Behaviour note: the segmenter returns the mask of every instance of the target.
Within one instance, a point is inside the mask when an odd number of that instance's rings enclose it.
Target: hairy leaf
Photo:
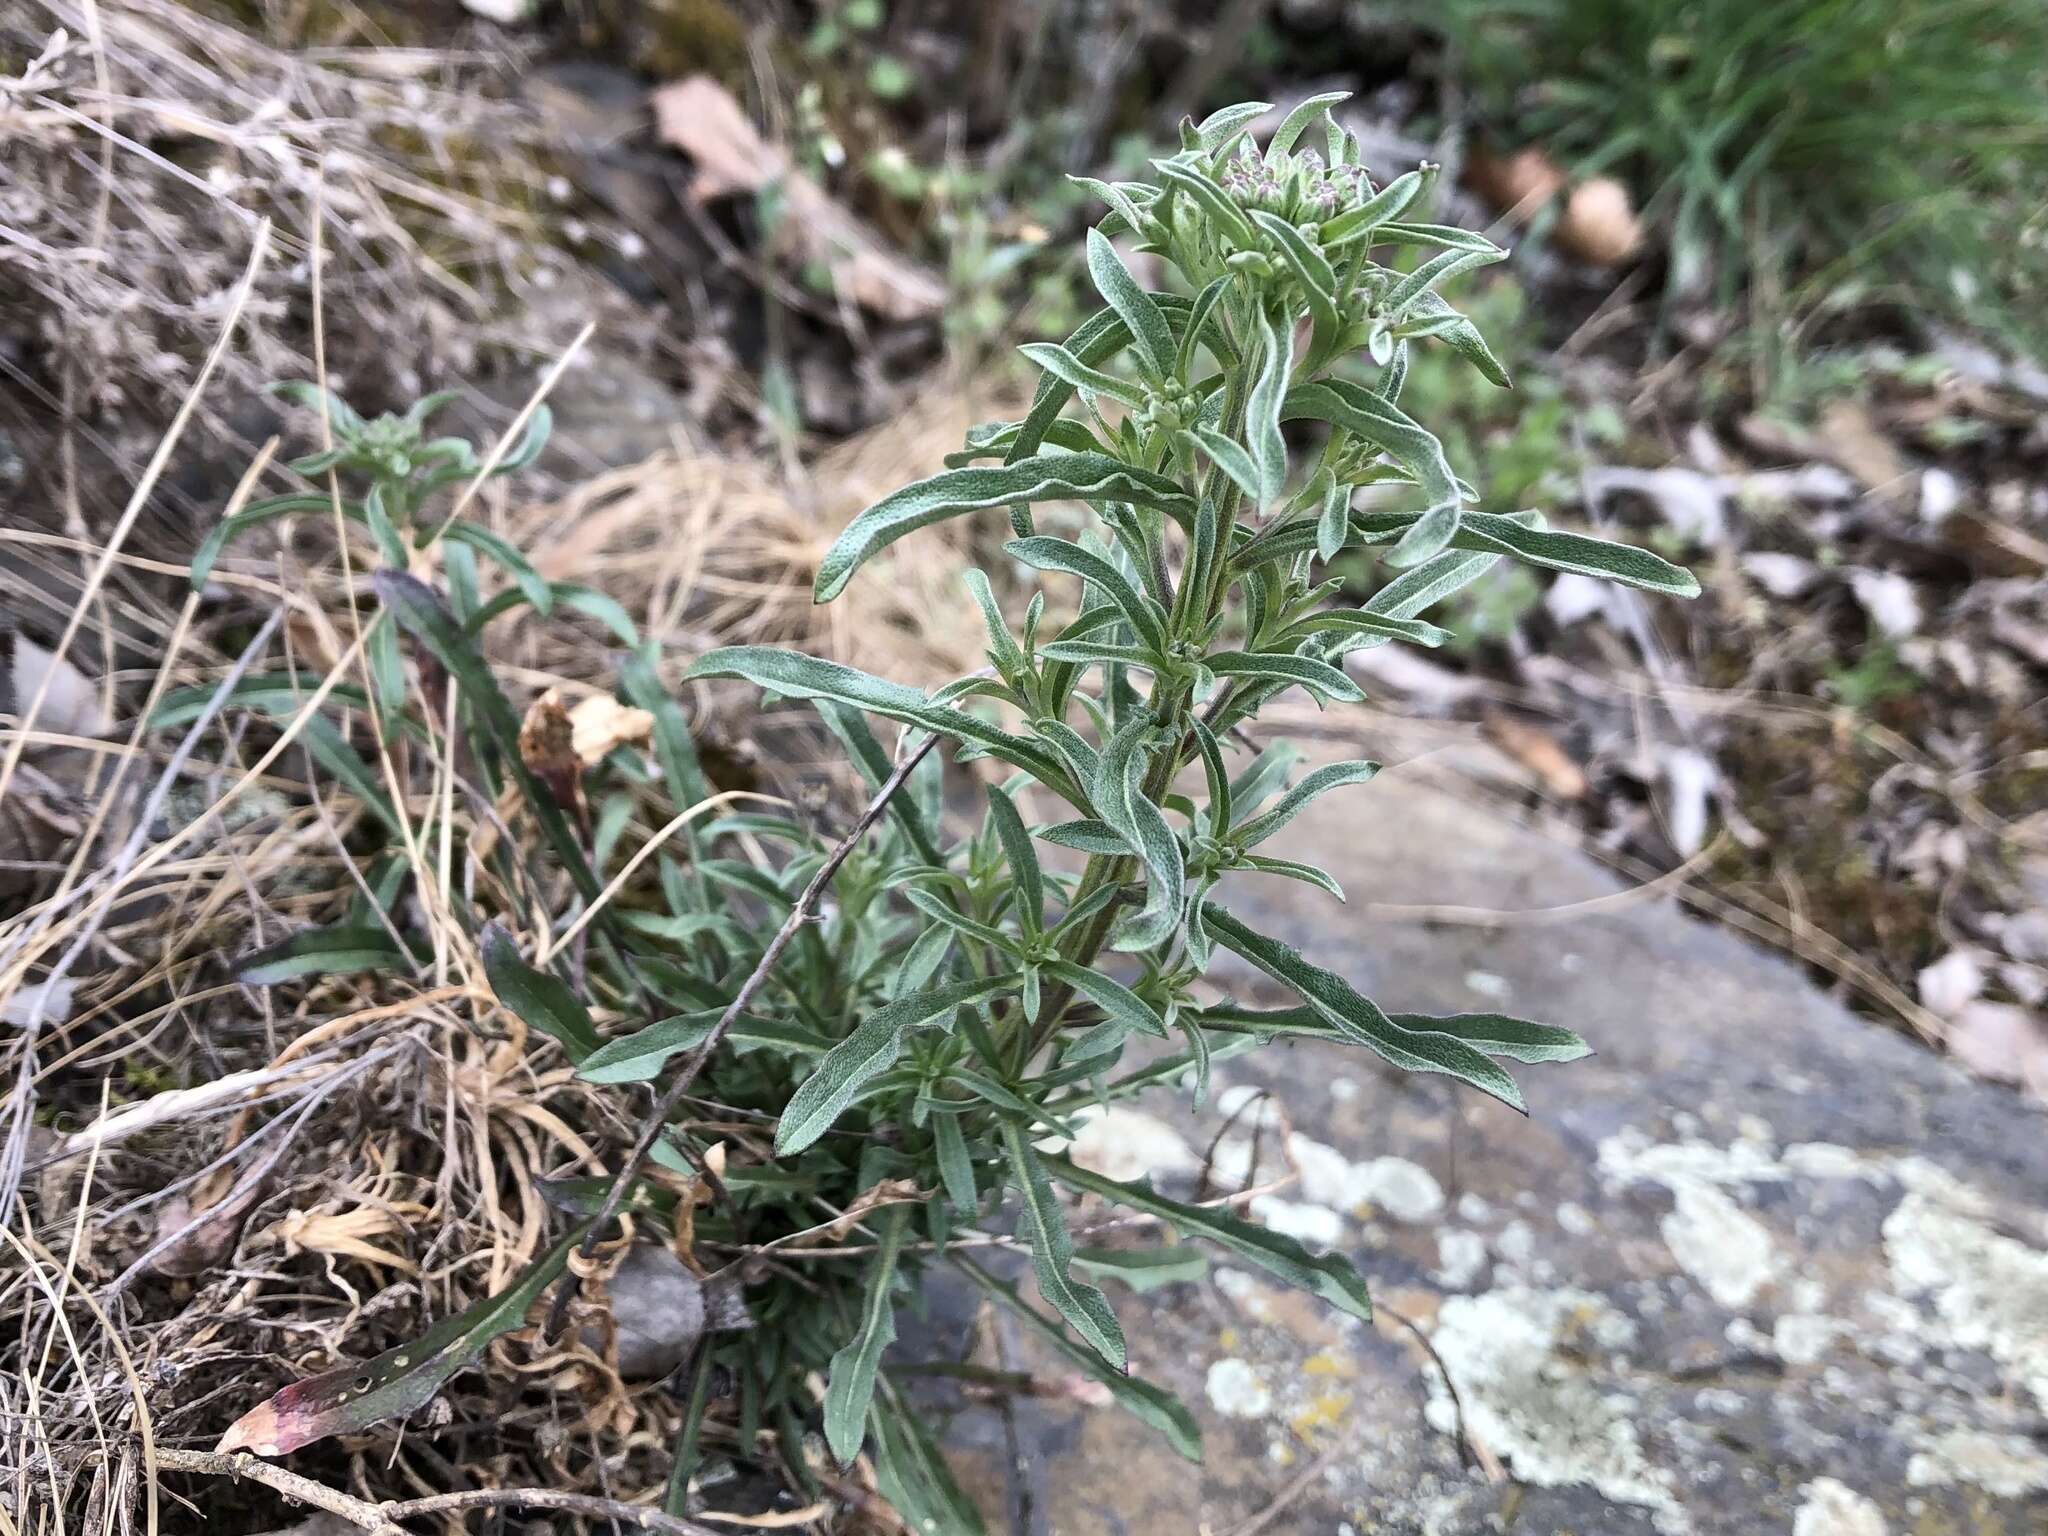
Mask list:
[[[1147,1180],[1125,1183],[1110,1179],[1058,1156],[1046,1159],[1049,1172],[1062,1183],[1166,1221],[1184,1237],[1200,1237],[1300,1288],[1319,1295],[1350,1315],[1369,1320],[1372,1310],[1364,1281],[1349,1261],[1337,1254],[1314,1257],[1296,1240],[1218,1209],[1188,1205],[1156,1193]]]
[[[854,1031],[833,1047],[795,1091],[784,1110],[776,1134],[776,1153],[786,1156],[812,1145],[828,1130],[868,1082],[894,1063],[906,1031],[949,1017],[957,1009],[1014,987],[1019,979],[1014,972],[992,978],[972,980],[905,997],[869,1012]]]
[[[1032,1239],[1033,1262],[1040,1293],[1102,1358],[1121,1371],[1127,1359],[1124,1338],[1106,1299],[1099,1290],[1071,1278],[1072,1245],[1063,1216],[1039,1156],[1016,1123],[1004,1122],[1002,1135],[1014,1183],[1022,1197]]]
[[[1002,466],[978,466],[944,471],[897,491],[859,514],[840,535],[821,563],[815,586],[816,601],[826,602],[837,596],[863,562],[907,533],[966,512],[1010,504],[1058,500],[1118,500],[1183,516],[1193,511],[1191,498],[1172,480],[1102,453],[1040,453]]]
[[[853,1461],[865,1438],[870,1405],[874,1397],[882,1352],[895,1339],[892,1293],[898,1254],[910,1211],[908,1205],[898,1204],[884,1208],[875,1218],[878,1231],[877,1250],[867,1266],[867,1284],[859,1328],[853,1340],[832,1357],[824,1406],[824,1425],[828,1448],[842,1465]]]

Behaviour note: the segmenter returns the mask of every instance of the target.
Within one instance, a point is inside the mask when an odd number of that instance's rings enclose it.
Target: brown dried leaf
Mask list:
[[[518,743],[521,760],[543,782],[563,809],[574,813],[581,805],[580,786],[583,765],[575,750],[575,732],[572,718],[562,703],[559,691],[551,687],[532,702],[522,723]]]
[[[925,1192],[919,1189],[915,1181],[907,1178],[882,1180],[861,1194],[842,1214],[825,1229],[825,1235],[832,1241],[841,1240],[868,1214],[880,1207],[917,1201],[925,1198]]]
[[[651,95],[659,139],[689,155],[697,169],[690,191],[698,201],[779,185],[787,208],[781,227],[798,245],[801,258],[825,267],[841,295],[892,320],[912,320],[936,314],[947,299],[944,284],[930,270],[887,248],[872,230],[791,165],[786,152],[763,139],[733,96],[712,78],[699,74],[660,88]]]

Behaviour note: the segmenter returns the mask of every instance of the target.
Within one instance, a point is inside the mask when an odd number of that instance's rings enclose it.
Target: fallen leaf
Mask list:
[[[417,1339],[364,1362],[349,1363],[290,1384],[234,1422],[215,1448],[220,1455],[242,1449],[263,1457],[282,1455],[336,1433],[364,1428],[383,1419],[411,1414],[427,1404],[451,1376],[478,1357],[493,1340],[522,1325],[529,1308],[566,1267],[568,1256],[589,1224],[584,1222],[527,1269],[512,1286],[439,1323]]]
[[[386,1207],[363,1205],[337,1212],[290,1212],[269,1230],[284,1244],[287,1255],[309,1250],[330,1257],[347,1257],[417,1275],[418,1266],[402,1255],[377,1246],[370,1239],[409,1231],[408,1218],[426,1216],[426,1206],[405,1202]]]
[[[824,266],[841,295],[892,320],[928,318],[945,306],[946,286],[933,272],[886,247],[880,237],[792,165],[786,152],[764,140],[733,96],[709,76],[697,75],[662,87],[652,94],[658,138],[689,155],[697,168],[690,192],[699,202],[737,193],[756,193],[772,185],[779,186],[786,208],[780,227],[797,245],[800,258]]]
[[[1589,786],[1584,770],[1550,733],[1530,723],[1498,711],[1489,711],[1481,724],[1485,735],[1532,773],[1549,793],[1561,799],[1574,800],[1584,796]]]
[[[825,1236],[832,1241],[843,1239],[868,1214],[880,1207],[923,1200],[925,1194],[912,1179],[885,1179],[861,1193],[847,1209],[825,1229]]]
[[[612,751],[620,746],[645,744],[649,740],[655,721],[650,711],[623,705],[610,696],[599,694],[583,699],[569,712],[573,751],[585,768],[595,767]]]

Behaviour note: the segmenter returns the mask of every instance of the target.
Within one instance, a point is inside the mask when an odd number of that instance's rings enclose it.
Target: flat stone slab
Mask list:
[[[1291,882],[1242,875],[1224,891],[1228,906],[1399,1011],[1503,1011],[1576,1027],[1599,1054],[1576,1064],[1515,1068],[1532,1106],[1527,1118],[1440,1078],[1397,1074],[1366,1053],[1312,1042],[1278,1045],[1221,1066],[1213,1102],[1200,1116],[1163,1094],[1093,1125],[1076,1151],[1122,1178],[1147,1169],[1185,1186],[1234,1111],[1213,1162],[1221,1181],[1296,1179],[1252,1208],[1268,1224],[1355,1255],[1381,1304],[1375,1324],[1360,1323],[1218,1258],[1207,1279],[1135,1296],[1111,1282],[1137,1373],[1176,1390],[1203,1420],[1206,1454],[1196,1467],[1122,1413],[1033,1399],[1014,1407],[1014,1444],[994,1410],[967,1408],[949,1420],[946,1439],[997,1528],[1065,1536],[1186,1532],[1430,1533],[1911,1536],[2048,1531],[2048,1116],[1829,1000],[1794,967],[1659,900],[1620,896],[1615,878],[1567,847],[1426,787],[1419,767],[1325,799],[1261,851],[1323,863],[1353,898],[1349,907]],[[1591,902],[1592,908],[1485,928],[1376,915],[1374,904],[1438,904],[1525,912]],[[1249,1002],[1284,1000],[1249,968],[1220,962],[1214,978]],[[1012,1335],[1010,1360],[1059,1376],[1063,1365]]]

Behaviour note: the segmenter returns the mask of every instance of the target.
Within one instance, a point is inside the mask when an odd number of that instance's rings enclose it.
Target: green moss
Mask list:
[[[586,49],[626,63],[633,69],[658,80],[672,80],[703,73],[736,90],[745,86],[749,73],[747,24],[739,9],[725,0],[589,0],[578,9],[577,32],[579,44]]]

